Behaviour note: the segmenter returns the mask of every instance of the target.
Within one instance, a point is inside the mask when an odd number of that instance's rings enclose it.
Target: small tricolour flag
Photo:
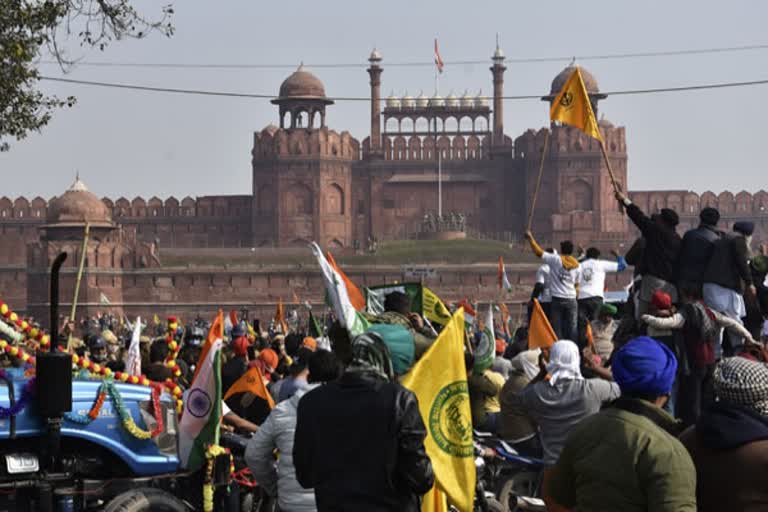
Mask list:
[[[500,255],[499,259],[498,280],[499,288],[505,290],[509,292],[511,291],[511,284],[508,278],[506,271],[505,265],[502,257]]]
[[[434,41],[434,59],[437,70],[440,74],[443,72],[444,65],[443,61],[439,52],[438,44],[438,40],[436,38]]]

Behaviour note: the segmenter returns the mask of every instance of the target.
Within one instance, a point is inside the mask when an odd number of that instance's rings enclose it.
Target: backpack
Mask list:
[[[683,332],[689,363],[692,367],[705,367],[715,363],[714,344],[718,331],[715,317],[712,311],[700,301],[683,305],[681,313],[686,319]]]

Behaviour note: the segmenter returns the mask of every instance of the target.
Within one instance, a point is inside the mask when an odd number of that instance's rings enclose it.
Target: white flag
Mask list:
[[[140,341],[141,330],[142,326],[140,317],[138,316],[134,325],[132,338],[125,357],[125,368],[127,373],[132,376],[140,376],[142,371],[141,364]]]

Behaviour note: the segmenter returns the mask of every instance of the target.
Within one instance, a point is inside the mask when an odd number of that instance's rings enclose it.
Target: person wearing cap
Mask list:
[[[725,358],[716,366],[713,376],[714,391],[718,399],[704,412],[695,425],[684,432],[680,439],[691,455],[697,471],[697,489],[699,512],[737,511],[744,512],[755,512],[768,510],[768,365],[740,357]]]
[[[664,208],[657,214],[649,217],[636,205],[621,192],[617,191],[615,195],[620,204],[625,208],[628,216],[640,231],[645,241],[645,246],[642,254],[641,265],[643,272],[635,318],[639,319],[641,315],[647,313],[652,295],[657,290],[664,291],[671,296],[673,303],[677,303],[677,295],[676,282],[677,278],[676,269],[682,241],[676,230],[679,220],[678,214],[672,209]]]
[[[514,397],[512,402],[531,417],[538,424],[543,448],[543,460],[548,466],[555,465],[570,430],[582,419],[598,412],[603,404],[619,397],[619,388],[615,383],[596,378],[586,379],[582,376],[580,368],[580,355],[578,347],[572,340],[558,340],[551,348],[546,370],[548,378],[535,380]]]
[[[613,336],[617,328],[617,324],[614,318],[618,311],[617,307],[612,304],[607,303],[603,303],[600,307],[597,314],[597,318],[591,322],[591,327],[593,339],[593,348],[595,353],[600,357],[602,361],[607,361],[610,357],[614,349]]]
[[[679,423],[661,408],[671,390],[677,367],[675,357],[667,347],[649,337],[634,338],[615,352],[612,366],[613,376],[621,391],[621,397],[603,410],[583,420],[572,429],[555,467],[546,475],[544,487],[545,501],[577,511],[666,512],[696,512],[696,473],[691,457],[677,438],[681,429]]]
[[[317,351],[317,342],[315,338],[308,336],[303,339],[302,344],[301,346],[313,352]]]
[[[426,431],[415,394],[397,383],[387,345],[377,336],[364,333],[355,337],[352,343],[352,360],[341,378],[306,393],[298,403],[296,430],[292,454],[298,482],[306,489],[313,488],[318,512],[346,510],[416,512],[420,510],[420,497],[431,489],[435,481],[431,463],[424,446]]]
[[[678,285],[691,284],[701,287],[704,274],[715,247],[716,242],[724,236],[723,232],[716,227],[721,217],[719,211],[711,207],[704,207],[699,214],[700,223],[698,227],[689,230],[684,234],[677,264],[678,280]]]
[[[702,407],[707,406],[709,383],[716,358],[715,353],[715,343],[718,329],[725,328],[735,336],[742,337],[750,342],[754,342],[749,332],[738,322],[710,308],[703,302],[699,287],[694,283],[687,283],[681,287],[682,303],[680,310],[671,315],[667,314],[662,317],[644,314],[641,320],[648,326],[649,332],[673,332],[668,338],[673,340],[673,346],[667,345],[675,354],[679,363],[679,379],[674,394],[674,405],[676,414],[686,426],[693,424],[700,414]],[[681,336],[675,336],[674,331],[679,331]]]
[[[703,277],[703,294],[704,302],[711,308],[743,324],[742,319],[746,314],[744,294],[752,298],[756,297],[756,288],[752,281],[752,275],[749,265],[751,236],[754,230],[754,224],[750,222],[736,222],[733,226],[733,232],[726,235],[716,243]],[[738,353],[744,343],[744,339],[738,336],[730,336],[730,347],[734,353]],[[718,342],[716,346],[716,357],[720,357],[722,342],[722,329],[718,336]]]
[[[510,360],[504,357],[506,351],[507,345],[506,341],[502,339],[495,339],[495,356],[491,370],[501,375],[506,382],[512,369]]]

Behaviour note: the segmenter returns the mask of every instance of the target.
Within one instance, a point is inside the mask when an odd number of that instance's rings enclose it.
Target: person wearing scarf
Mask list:
[[[703,512],[733,510],[752,512],[768,510],[768,364],[739,357],[725,359],[718,363],[713,374],[713,385],[718,401],[710,405],[702,414],[695,425],[681,434],[681,440],[693,458],[697,474],[698,509]]]
[[[549,361],[546,366],[547,378],[534,381],[513,398],[512,403],[524,411],[538,424],[543,451],[543,459],[547,465],[554,465],[571,429],[584,418],[598,412],[604,403],[616,399],[619,395],[619,387],[614,383],[599,379],[586,379],[581,375],[579,349],[572,340],[559,340],[551,347]]]
[[[510,361],[511,369],[508,379],[502,388],[499,397],[501,410],[498,418],[497,431],[498,436],[514,446],[517,451],[524,455],[535,457],[541,457],[541,445],[537,436],[538,428],[534,420],[522,409],[515,402],[516,395],[528,385],[540,372],[538,363],[541,349],[522,351]]]
[[[645,512],[696,512],[696,474],[691,457],[677,438],[681,425],[662,408],[671,391],[677,369],[677,362],[672,352],[663,344],[649,337],[632,339],[614,353],[612,365],[613,376],[621,391],[621,397],[598,413],[585,419],[573,428],[563,448],[557,464],[545,477],[545,500],[548,504],[582,512],[600,511]],[[737,510],[732,507],[719,510]]]
[[[549,288],[552,297],[550,306],[549,319],[555,334],[564,339],[577,340],[578,330],[577,317],[578,313],[577,294],[577,287],[581,277],[580,265],[578,260],[573,256],[574,246],[571,241],[563,241],[560,245],[560,255],[544,251],[534,238],[529,230],[525,235],[535,255],[543,260],[550,268]]]
[[[352,360],[341,378],[306,393],[298,403],[296,430],[294,439],[293,458],[297,480],[304,489],[314,488],[318,512],[344,510],[417,512],[420,508],[420,497],[432,488],[434,481],[432,466],[424,446],[426,430],[420,414],[416,396],[396,382],[388,347],[378,334],[371,332],[354,337],[351,348]]]

